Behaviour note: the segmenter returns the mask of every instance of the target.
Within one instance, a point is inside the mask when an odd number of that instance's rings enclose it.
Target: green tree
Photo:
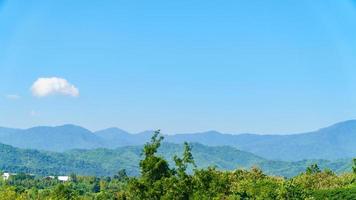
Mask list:
[[[75,173],[71,173],[73,174],[70,174],[70,181],[74,182],[75,183],[78,181],[77,176]]]
[[[166,192],[162,198],[162,199],[173,200],[189,200],[193,193],[193,189],[192,176],[187,173],[187,168],[191,165],[195,168],[196,166],[191,152],[191,148],[187,142],[185,142],[184,145],[184,150],[182,158],[177,157],[179,156],[174,156],[173,160],[175,161],[176,168],[174,171],[174,175],[167,179],[165,179],[164,186]]]
[[[143,151],[144,155],[144,159],[140,161],[141,177],[146,180],[145,181],[153,183],[154,182],[163,178],[164,177],[168,177],[171,175],[171,171],[166,160],[156,155],[157,151],[161,144],[161,141],[165,138],[161,135],[160,134],[160,130],[157,130],[152,137],[150,142],[145,145]]]
[[[116,175],[114,175],[114,178],[120,181],[126,181],[128,180],[128,176],[125,169],[121,169],[121,171],[120,169]]]
[[[318,165],[317,164],[314,164],[310,165],[308,168],[307,166],[306,173],[307,174],[316,174],[321,172],[321,171]]]
[[[134,178],[130,180],[128,188],[132,199],[153,199],[151,200],[159,199],[163,196],[165,191],[163,187],[164,187],[163,179],[168,178],[172,175],[172,171],[169,166],[166,160],[156,155],[157,151],[160,146],[163,139],[163,136],[160,135],[160,130],[157,130],[152,137],[150,142],[145,144],[143,151],[144,158],[140,162],[139,167],[140,165],[141,176],[138,180]]]
[[[60,200],[74,200],[78,199],[78,194],[76,190],[74,190],[73,186],[70,184],[60,184],[52,191],[51,198],[51,199]]]
[[[179,156],[174,156],[174,158],[175,164],[177,168],[177,172],[179,177],[183,177],[187,176],[186,170],[187,170],[189,164],[190,164],[194,167],[196,167],[193,156],[191,152],[191,147],[186,141],[184,144],[184,148],[183,157],[181,158],[177,157]]]
[[[1,200],[13,200],[17,198],[18,196],[15,190],[17,188],[13,187],[5,186],[6,187],[1,187],[0,190],[0,196]]]

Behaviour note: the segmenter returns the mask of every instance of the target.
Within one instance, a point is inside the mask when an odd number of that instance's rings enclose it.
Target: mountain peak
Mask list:
[[[87,129],[78,125],[72,124],[63,124],[65,125],[54,126],[54,128],[73,128],[82,129],[86,129],[87,131]]]
[[[126,131],[122,129],[116,127],[112,127],[110,128],[109,128],[97,131],[95,133],[100,135],[101,134],[107,134],[109,133],[119,135],[126,135],[131,134]]]
[[[63,124],[65,125],[55,126],[40,126],[34,127],[27,129],[27,131],[36,130],[49,130],[47,129],[56,130],[60,131],[59,130],[67,132],[88,132],[92,133],[91,131],[83,127],[77,125],[71,124]]]

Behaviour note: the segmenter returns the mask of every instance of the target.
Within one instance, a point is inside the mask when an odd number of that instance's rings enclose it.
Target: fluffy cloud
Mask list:
[[[65,79],[56,77],[52,77],[48,78],[38,78],[33,84],[31,88],[32,94],[37,97],[44,97],[52,95],[60,95],[76,97],[79,96],[79,91],[77,87],[70,83]]]

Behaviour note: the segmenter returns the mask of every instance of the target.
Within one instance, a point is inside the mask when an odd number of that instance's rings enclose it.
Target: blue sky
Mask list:
[[[69,123],[78,124],[93,130],[115,126],[134,132],[150,129],[161,128],[166,133],[194,132],[214,129],[224,132],[290,133],[312,130],[340,121],[356,118],[356,2],[348,0],[338,1],[324,0],[308,1],[198,1],[194,0],[168,1],[108,1],[80,1],[0,0],[0,126],[24,128],[39,125],[57,125]],[[31,92],[31,87],[38,78],[60,77],[79,90],[79,97],[61,94],[38,97]]]

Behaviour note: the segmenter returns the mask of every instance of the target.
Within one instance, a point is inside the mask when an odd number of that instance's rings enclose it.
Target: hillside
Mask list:
[[[307,133],[288,135],[268,135],[246,134],[232,135],[234,134],[224,134],[214,131],[198,133],[169,135],[165,135],[165,142],[180,144],[185,141],[193,143],[199,143],[210,146],[230,146],[272,160],[297,161],[307,159],[321,159],[332,160],[355,157],[356,153],[356,120],[342,122],[326,128]],[[60,152],[67,151],[73,149],[86,149],[105,148],[114,149],[119,147],[141,145],[149,141],[153,131],[147,131],[136,134],[132,134],[117,128],[106,129],[101,131],[93,132],[81,127],[73,125],[65,125],[56,127],[36,127],[24,130],[18,129],[0,128],[0,143],[2,143],[17,147]]]
[[[224,146],[226,147],[211,147],[195,143],[191,145],[193,149],[192,151],[198,167],[203,168],[210,166],[215,166],[220,169],[231,170],[238,168],[236,167],[245,168],[249,168],[253,166],[266,161],[266,160],[247,152],[240,151],[232,147]],[[141,155],[142,146],[130,146],[126,147],[120,147],[114,150],[106,149],[84,150],[72,150],[64,153],[70,157],[86,161],[102,163],[102,165],[106,170],[114,172],[118,170],[118,168],[130,170],[131,174],[138,174],[138,165]],[[164,157],[169,161],[170,165],[175,165],[172,159],[174,155],[181,155],[183,151],[183,146],[181,145],[167,143],[163,143],[158,153]]]
[[[34,150],[29,150],[16,148],[6,145],[0,144],[0,169],[3,171],[31,173],[41,175],[57,175],[74,173],[84,175],[106,176],[115,174],[119,169],[126,169],[129,175],[135,176],[139,174],[139,170],[138,165],[141,158],[141,152],[142,146],[131,146],[114,149],[73,150],[62,153],[57,153]],[[293,162],[273,161],[268,160],[247,152],[240,151],[232,147],[225,146],[221,147],[210,147],[194,143],[192,152],[198,167],[203,168],[210,166],[215,166],[219,169],[224,170],[233,170],[239,168],[249,168],[253,166],[257,166],[264,170],[267,174],[291,177],[305,170],[306,167],[313,163],[318,163],[321,168],[329,168],[337,172],[351,171],[351,159],[341,160],[334,162],[323,160],[318,160]],[[173,165],[172,156],[181,154],[183,149],[183,145],[164,143],[159,150],[159,154],[166,158],[169,162],[172,167]]]
[[[179,143],[183,141],[195,142],[199,142],[206,145],[210,145],[214,146],[219,145],[230,145],[242,150],[247,151],[266,158],[274,160],[279,160],[296,161],[306,159],[326,159],[331,160],[352,157],[356,156],[356,121],[352,120],[336,124],[313,132],[289,135],[266,135],[244,134],[239,135],[223,134],[215,132],[209,132],[194,134],[183,134],[170,136],[166,138],[168,142]]]
[[[99,174],[103,172],[99,165],[95,163],[91,163],[86,161],[77,159],[73,159],[63,154],[59,153],[43,152],[44,151],[22,149],[16,148],[6,145],[0,144],[0,171],[21,172],[37,174],[41,175],[64,174],[69,174],[72,172],[77,172],[83,174]]]

